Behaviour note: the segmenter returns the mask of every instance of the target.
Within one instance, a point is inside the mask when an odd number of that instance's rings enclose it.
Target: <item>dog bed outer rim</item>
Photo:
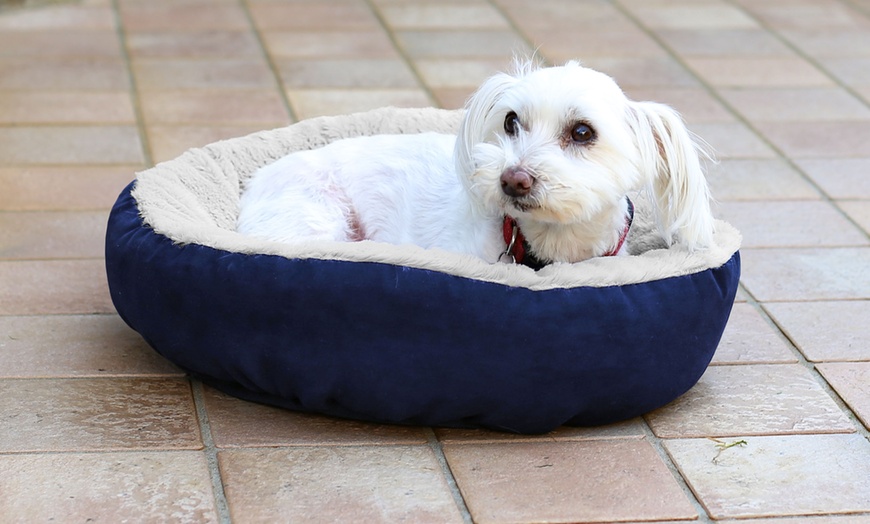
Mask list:
[[[665,405],[692,387],[708,366],[726,324],[740,277],[739,251],[723,265],[687,275],[621,286],[538,290],[481,281],[439,272],[381,263],[288,258],[272,255],[246,255],[195,244],[180,245],[143,223],[130,185],[121,193],[110,216],[106,247],[107,274],[112,299],[121,317],[164,356],[209,385],[241,398],[302,411],[384,423],[483,428],[541,434],[563,425],[597,425],[628,419]]]

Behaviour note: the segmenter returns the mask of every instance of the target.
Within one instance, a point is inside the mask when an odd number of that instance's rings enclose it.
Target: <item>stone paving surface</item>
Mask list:
[[[785,523],[870,524],[870,0],[25,0],[0,2],[0,472],[0,522],[116,522],[566,522],[727,521]],[[489,432],[380,426],[298,414],[239,401],[203,386],[163,360],[118,318],[109,298],[101,256],[106,217],[115,197],[137,171],[206,143],[321,115],[339,114],[387,105],[457,108],[486,76],[509,67],[512,55],[534,52],[550,65],[574,58],[614,76],[630,97],[671,103],[715,150],[720,161],[708,170],[719,214],[744,232],[742,287],[728,327],[711,367],[693,391],[647,416],[603,428],[563,428],[541,437],[521,437]]]

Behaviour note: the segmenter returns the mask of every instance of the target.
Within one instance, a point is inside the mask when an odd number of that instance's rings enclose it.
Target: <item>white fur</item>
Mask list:
[[[306,240],[372,240],[395,244],[410,244],[474,255],[495,263],[505,248],[501,225],[505,214],[515,217],[534,254],[544,261],[577,262],[612,251],[625,225],[627,193],[649,187],[655,196],[662,234],[667,242],[677,241],[691,250],[705,248],[712,242],[713,224],[706,181],[702,175],[697,147],[676,112],[660,104],[629,101],[611,78],[571,61],[563,67],[524,70],[514,75],[499,74],[488,79],[470,99],[457,136],[432,133],[359,137],[336,141],[318,149],[293,153],[259,170],[248,180],[240,202],[238,232],[285,243]],[[502,191],[501,173],[518,166],[531,174],[534,181],[529,195],[516,199]],[[570,132],[579,121],[589,125],[597,133],[594,141],[585,145],[572,142]],[[504,131],[505,116],[511,111],[517,114],[522,127],[512,137]]]

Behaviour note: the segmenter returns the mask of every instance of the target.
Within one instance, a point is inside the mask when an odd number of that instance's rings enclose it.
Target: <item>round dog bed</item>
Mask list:
[[[375,133],[454,132],[461,113],[431,109],[385,109],[354,115],[320,118],[195,149],[141,173],[120,195],[108,220],[106,260],[110,294],[121,317],[159,353],[208,385],[240,398],[301,411],[386,423],[485,428],[539,434],[563,425],[600,425],[634,417],[666,404],[693,387],[709,364],[730,313],[739,279],[739,233],[723,221],[716,224],[715,245],[709,251],[690,253],[677,247],[663,249],[653,232],[651,213],[639,198],[630,238],[634,256],[598,258],[575,264],[553,264],[536,271],[522,265],[490,264],[462,254],[370,242],[283,244],[249,238],[234,231],[243,180],[260,167],[292,151],[317,147],[344,137]]]

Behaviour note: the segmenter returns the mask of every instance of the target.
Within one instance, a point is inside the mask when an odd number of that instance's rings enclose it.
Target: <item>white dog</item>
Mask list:
[[[319,149],[293,153],[261,169],[251,177],[240,200],[239,232],[286,243],[312,238],[339,241],[371,240],[396,244],[407,243],[475,255],[489,262],[503,261],[575,262],[594,257],[629,253],[625,242],[634,209],[626,194],[639,189],[650,189],[658,215],[657,220],[666,243],[679,242],[689,250],[703,249],[712,243],[713,223],[707,186],[699,161],[699,150],[678,114],[663,104],[630,101],[610,77],[570,61],[565,66],[539,69],[527,66],[513,75],[498,74],[487,80],[469,100],[458,136],[437,134],[380,135],[339,140]]]

